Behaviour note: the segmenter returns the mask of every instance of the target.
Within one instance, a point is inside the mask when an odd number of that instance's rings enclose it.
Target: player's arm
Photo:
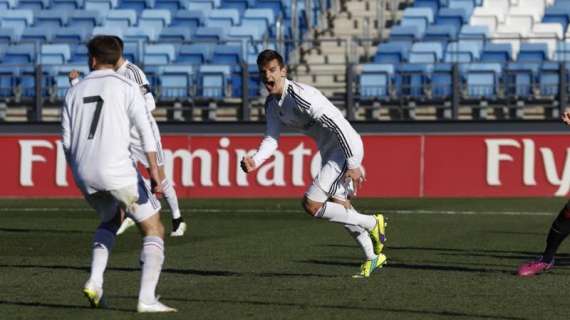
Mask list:
[[[256,169],[273,154],[277,148],[281,129],[281,124],[279,119],[272,108],[266,103],[266,131],[264,139],[261,142],[257,151],[253,157],[246,155],[241,162],[241,167],[244,172],[248,173]]]
[[[63,108],[62,109],[62,118],[61,122],[62,134],[62,143],[64,151],[64,153],[69,164],[69,156],[71,141],[71,135],[70,131],[71,127],[68,104],[67,99],[65,99]]]
[[[141,137],[144,151],[147,157],[149,165],[149,172],[153,188],[153,192],[157,193],[161,193],[162,191],[160,180],[158,164],[157,163],[157,155],[156,142],[153,135],[150,119],[151,115],[147,110],[145,106],[145,102],[143,96],[135,90],[131,92],[133,97],[132,102],[128,109],[128,114],[131,121]]]

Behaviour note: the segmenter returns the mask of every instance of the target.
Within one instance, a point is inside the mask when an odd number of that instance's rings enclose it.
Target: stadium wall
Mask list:
[[[523,122],[467,122],[419,123],[400,122],[380,123],[360,123],[355,125],[362,134],[365,147],[364,165],[368,179],[359,192],[359,197],[539,197],[566,196],[570,190],[570,133],[560,122],[527,121]],[[167,172],[173,178],[180,198],[290,198],[302,195],[319,169],[320,157],[311,139],[288,132],[281,138],[279,150],[274,157],[252,174],[246,175],[239,170],[239,159],[256,148],[264,131],[263,123],[202,123],[161,125]],[[0,185],[0,197],[81,197],[66,165],[59,137],[59,124],[4,124],[0,126],[0,147],[4,154],[2,169],[4,183]]]

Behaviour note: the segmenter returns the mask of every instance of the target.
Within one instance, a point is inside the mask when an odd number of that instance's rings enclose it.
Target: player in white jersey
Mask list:
[[[116,72],[133,81],[138,84],[146,102],[146,108],[151,115],[151,123],[154,137],[156,141],[157,157],[159,168],[160,179],[164,197],[170,208],[172,216],[172,230],[170,235],[174,237],[183,236],[187,228],[187,224],[183,219],[180,212],[177,195],[171,180],[166,177],[164,166],[164,155],[160,138],[160,132],[157,124],[152,114],[156,107],[155,102],[148,79],[141,69],[127,60],[121,55],[116,67]],[[140,136],[136,130],[132,130],[132,137],[131,152],[134,159],[138,162],[149,168],[142,145],[142,141]],[[136,223],[131,219],[127,217],[123,222],[116,234],[121,234]],[[70,77],[72,84],[77,82],[78,73],[73,73]],[[123,42],[119,37],[113,36],[121,46],[121,50],[125,49]]]
[[[111,250],[114,244],[116,232],[122,221],[122,211],[126,213],[137,222],[143,235],[143,246],[141,254],[142,266],[142,275],[137,308],[138,312],[172,312],[176,310],[165,305],[158,301],[155,291],[164,260],[164,229],[159,216],[160,204],[152,193],[161,191],[156,153],[156,145],[144,100],[137,84],[116,73],[114,67],[121,53],[120,45],[114,38],[106,36],[95,36],[88,44],[90,73],[86,77],[67,92],[62,113],[62,139],[66,158],[72,170],[75,181],[87,201],[99,214],[101,222],[94,234],[91,270],[90,276],[84,287],[83,292],[93,307],[102,307],[103,289],[103,277]],[[130,154],[130,139],[132,127],[136,129],[142,138],[144,150],[150,168],[149,173],[154,188],[152,192],[139,174]]]
[[[303,205],[306,212],[315,217],[343,224],[363,249],[366,259],[356,277],[368,277],[374,269],[379,268],[387,261],[386,256],[381,253],[385,239],[385,225],[384,218],[380,213],[374,216],[361,214],[351,206],[350,197],[356,194],[356,189],[364,179],[361,164],[363,157],[363,145],[359,135],[336,107],[316,89],[310,86],[286,79],[287,71],[282,58],[275,50],[265,50],[258,56],[257,63],[264,83],[269,95],[265,101],[266,123],[266,134],[254,156],[245,156],[241,162],[242,169],[247,173],[256,169],[273,154],[277,147],[282,125],[293,128],[311,137],[315,140],[322,157],[322,168],[304,196]]]

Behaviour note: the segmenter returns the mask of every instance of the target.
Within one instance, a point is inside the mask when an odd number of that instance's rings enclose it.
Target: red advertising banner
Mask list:
[[[367,179],[358,195],[362,197],[459,197],[518,196],[566,196],[570,190],[570,136],[559,135],[364,135],[363,139],[365,148],[364,166]],[[278,152],[256,171],[247,175],[239,169],[239,160],[249,152],[253,152],[262,138],[242,135],[194,136],[181,135],[163,135],[166,173],[172,178],[179,196],[185,198],[268,198],[273,197],[290,198],[303,196],[320,167],[320,155],[311,139],[300,136],[285,136],[281,138]],[[80,197],[66,163],[59,137],[55,135],[22,136],[0,136],[0,148],[4,150],[2,170],[3,182],[0,186],[0,197]]]

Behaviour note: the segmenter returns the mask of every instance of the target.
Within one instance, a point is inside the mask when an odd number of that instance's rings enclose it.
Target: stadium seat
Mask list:
[[[0,45],[7,45],[12,43],[16,43],[20,41],[20,35],[14,32],[13,28],[8,28],[0,27]]]
[[[436,21],[437,25],[448,26],[452,26],[459,30],[463,25],[469,21],[470,16],[466,10],[462,8],[444,8],[439,11],[436,17]]]
[[[166,100],[181,98],[185,98],[196,94],[193,92],[194,82],[193,78],[194,74],[194,70],[192,66],[188,65],[170,65],[162,67],[161,74],[157,77],[159,78],[160,96],[166,98]]]
[[[110,28],[117,28],[124,29],[135,26],[137,23],[137,14],[135,10],[129,9],[118,9],[116,10],[112,10],[108,12],[103,22],[103,26]]]
[[[138,63],[142,61],[141,57],[142,53],[142,48],[139,48],[139,44],[138,41],[132,42],[134,41],[124,41],[124,45],[123,56],[128,60],[134,63]]]
[[[475,5],[474,1],[472,0],[449,0],[448,4],[450,9],[463,9],[468,17],[470,17],[474,9]]]
[[[419,32],[423,34],[426,30],[428,25],[432,24],[434,21],[434,12],[429,8],[421,8],[409,7],[404,10],[403,15],[401,22],[401,26],[417,26]]]
[[[145,47],[145,53],[144,51],[143,61],[145,65],[167,65],[171,63],[175,59],[176,55],[176,50],[174,45],[170,44],[147,44]]]
[[[207,44],[191,44],[189,45],[182,45],[179,49],[178,54],[174,62],[178,64],[183,64],[200,65],[205,63],[211,59],[212,46]]]
[[[364,99],[375,98],[386,98],[390,96],[391,84],[395,69],[394,65],[388,64],[363,64],[359,79],[359,89],[360,97]]]
[[[91,35],[91,31],[92,30],[80,27],[73,28],[61,28],[55,29],[52,42],[57,43],[65,43],[77,45],[82,45],[86,43],[89,39]]]
[[[52,30],[48,28],[38,27],[29,27],[23,30],[21,37],[21,41],[25,42],[29,42],[46,43],[51,42],[53,38]]]
[[[231,78],[231,67],[227,65],[217,65],[211,64],[209,65],[201,65],[199,68],[199,85],[198,96],[217,99],[223,99],[230,92],[229,85]]]
[[[432,42],[439,42],[445,46],[448,42],[455,41],[459,32],[459,28],[454,25],[432,25],[428,27],[423,39],[423,41]]]
[[[392,28],[390,32],[390,42],[413,42],[422,38],[424,34],[418,26],[405,26],[399,25]]]
[[[464,43],[454,42],[448,44],[444,58],[444,62],[451,63],[468,63],[476,61],[480,59],[481,50],[477,44],[470,42]]]
[[[221,8],[229,8],[236,9],[241,13],[239,14],[243,16],[244,11],[248,9],[248,8],[252,8],[256,6],[256,1],[254,0],[223,0],[221,4]]]
[[[16,10],[4,10],[0,11],[0,16],[1,26],[5,28],[12,28],[17,34],[22,34],[24,29],[33,25],[34,19],[34,15],[33,10],[29,9],[18,9]]]
[[[15,89],[17,85],[17,81],[18,69],[8,65],[0,65],[0,97],[11,97],[15,96]]]
[[[551,62],[543,64],[540,71],[538,80],[539,84],[540,91],[540,95],[544,97],[555,97],[559,94],[560,78],[560,64]]]
[[[145,27],[133,27],[125,29],[122,38],[125,41],[135,41],[150,42],[154,42],[158,40],[159,32],[160,30],[150,27],[143,26]]]
[[[497,28],[501,23],[505,22],[505,18],[504,13],[497,8],[489,8],[477,7],[474,11],[469,22],[470,25],[477,26],[486,26],[490,32],[494,33]]]
[[[62,12],[62,10],[42,10],[36,12],[35,16],[35,20],[34,27],[40,27],[48,29],[56,29],[67,25],[68,16],[66,12]]]
[[[558,23],[562,26],[563,30],[567,30],[568,26],[570,22],[570,7],[564,6],[557,6],[555,5],[551,7],[547,7],[544,16],[542,20],[543,23]]]
[[[88,60],[88,54],[86,46],[72,46],[71,49],[71,57],[69,63],[70,64],[80,65],[84,65],[87,66]]]
[[[218,45],[214,46],[211,59],[212,63],[216,64],[225,65],[240,66],[243,60],[242,47],[239,45],[230,45],[224,44],[226,45]]]
[[[74,10],[83,8],[85,0],[51,0],[51,4],[50,9],[55,10],[61,10],[61,12],[70,12]]]
[[[432,12],[437,12],[440,8],[440,1],[438,0],[416,0],[414,3],[414,7],[417,8],[427,8],[432,10]]]
[[[412,47],[409,57],[409,63],[426,63],[430,64],[438,62],[443,58],[443,47],[441,43],[437,42],[416,42]]]
[[[97,27],[93,28],[92,33],[93,36],[100,35],[112,35],[117,36],[121,38],[124,38],[123,29],[118,28],[101,26],[102,27]]]
[[[255,8],[262,9],[270,9],[274,12],[274,16],[277,17],[281,15],[284,16],[286,11],[285,9],[284,3],[280,0],[256,0]]]
[[[170,10],[147,9],[142,11],[139,19],[138,26],[142,28],[151,28],[155,29],[155,32],[158,33],[166,26],[170,25],[172,19]]]
[[[18,44],[7,47],[4,57],[3,64],[31,64],[35,63],[36,59],[36,49],[34,44],[28,43],[21,43],[23,44]]]
[[[447,62],[442,64],[436,64],[433,69],[431,76],[431,93],[432,97],[437,98],[447,98],[451,96],[453,92],[453,66]]]
[[[194,34],[192,38],[196,41],[217,42],[226,40],[226,30],[222,28],[216,27],[199,27]]]
[[[116,8],[118,4],[118,0],[85,0],[84,7],[84,9],[97,11],[103,13],[105,13],[110,10]]]
[[[21,9],[30,9],[36,11],[40,11],[46,9],[50,6],[50,0],[18,0],[18,8]]]
[[[206,16],[209,15],[210,11],[214,9],[214,5],[213,2],[207,1],[185,1],[187,2],[183,2],[183,4],[186,10],[196,11],[200,11],[204,13],[205,13]]]
[[[488,62],[499,63],[503,65],[509,62],[513,61],[512,46],[508,43],[497,43],[487,42],[481,54],[481,62]]]
[[[64,65],[70,60],[71,56],[71,52],[70,47],[66,44],[45,44],[47,45],[42,45],[40,51],[39,62],[44,65]]]
[[[248,9],[244,11],[242,19],[242,25],[247,25],[251,24],[255,26],[260,26],[260,24],[266,28],[275,24],[275,16],[272,10],[268,9],[252,8],[253,9]]]
[[[485,43],[491,36],[489,29],[485,26],[472,26],[466,25],[461,28],[459,36],[459,43],[462,44],[467,43],[471,43],[477,46],[481,52]]]
[[[234,26],[240,25],[240,15],[238,9],[216,9],[211,11],[209,15],[205,21],[205,25],[209,27],[218,27],[230,29]]]
[[[3,10],[14,9],[17,7],[18,1],[19,0],[0,0],[0,10]]]
[[[379,45],[375,56],[373,60],[374,63],[383,64],[398,64],[402,62],[407,62],[408,58],[412,45],[411,43],[397,43],[387,42]]]
[[[241,26],[231,27],[227,36],[228,40],[235,39],[244,39],[249,41],[249,45],[254,42],[261,41],[266,31],[262,28],[257,28],[253,26],[249,25],[243,25]]]
[[[523,43],[520,48],[519,55],[517,61],[522,62],[542,62],[549,59],[549,49],[548,44],[544,43]]]
[[[97,26],[101,24],[102,20],[101,16],[99,12],[95,10],[74,10],[69,14],[68,19],[68,27],[71,28],[75,28],[75,27],[87,29],[92,29]]]
[[[501,64],[493,63],[473,63],[467,68],[466,73],[467,96],[471,98],[488,99],[495,99],[497,96],[500,79],[502,75],[502,68]]]
[[[177,26],[164,28],[160,33],[159,38],[159,42],[174,42],[179,43],[184,42],[188,42],[192,39],[193,30],[187,27]]]
[[[85,64],[81,64],[75,65],[71,64],[67,64],[58,67],[55,71],[53,75],[53,81],[55,92],[55,96],[60,99],[61,99],[65,96],[66,92],[70,87],[69,78],[68,80],[68,75],[72,70],[76,70],[80,72],[80,77],[85,77],[89,72],[89,67]]]
[[[151,9],[155,7],[156,1],[154,0],[122,0],[118,8],[123,9],[128,9],[133,10],[137,12],[137,15],[140,15],[143,10],[147,9]]]
[[[153,8],[155,9],[159,9],[166,10],[170,11],[172,16],[173,16],[180,10],[184,9],[184,0],[158,0],[160,1],[156,1]]]
[[[204,12],[200,11],[192,10],[180,10],[175,13],[170,26],[173,27],[184,27],[193,30],[199,27],[204,25],[205,20],[206,16]]]

